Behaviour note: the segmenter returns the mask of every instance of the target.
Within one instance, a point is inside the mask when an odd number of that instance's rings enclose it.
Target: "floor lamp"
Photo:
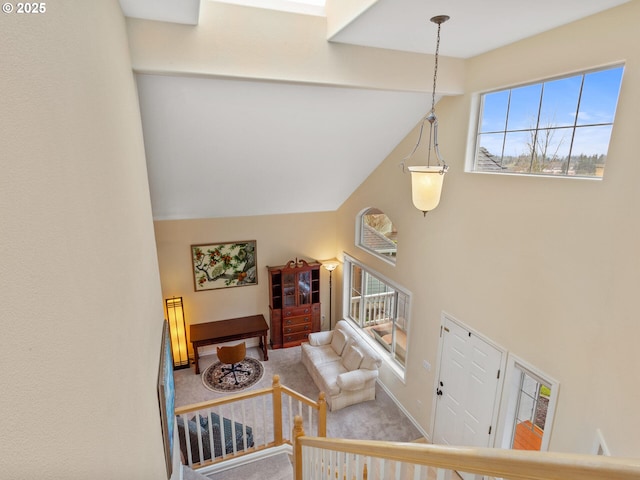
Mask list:
[[[336,269],[340,262],[336,259],[330,259],[332,260],[323,261],[322,264],[324,268],[328,271],[330,275],[329,286],[330,293],[329,302],[329,316],[330,326],[329,330],[332,330],[332,272]]]
[[[165,300],[171,341],[174,370],[185,368],[189,368],[189,362],[184,311],[184,306],[182,297],[172,297]]]

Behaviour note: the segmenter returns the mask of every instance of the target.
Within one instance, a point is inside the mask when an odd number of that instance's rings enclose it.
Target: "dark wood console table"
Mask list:
[[[267,336],[268,326],[263,314],[250,316],[190,325],[190,340],[193,346],[195,362],[195,373],[200,374],[199,363],[198,347],[231,341],[259,337],[260,339],[260,348],[262,349],[264,360],[268,361],[267,342]]]

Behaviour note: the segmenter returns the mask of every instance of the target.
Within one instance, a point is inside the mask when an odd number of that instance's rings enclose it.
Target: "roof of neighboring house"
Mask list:
[[[505,169],[496,158],[496,157],[489,152],[485,147],[479,147],[476,162],[476,169],[480,171],[500,171]]]

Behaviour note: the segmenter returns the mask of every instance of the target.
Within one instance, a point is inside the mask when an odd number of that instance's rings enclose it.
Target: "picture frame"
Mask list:
[[[195,292],[225,288],[243,286],[257,285],[258,281],[257,272],[257,242],[253,240],[245,241],[226,242],[191,245],[191,254],[194,288]]]
[[[165,455],[167,474],[167,478],[170,479],[173,471],[174,435],[176,426],[175,415],[175,387],[173,373],[173,357],[172,353],[170,335],[168,322],[164,319],[163,323],[161,347],[157,386],[159,407],[161,425]]]

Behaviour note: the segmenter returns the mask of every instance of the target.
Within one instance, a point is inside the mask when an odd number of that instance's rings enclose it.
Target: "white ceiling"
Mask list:
[[[157,75],[145,73],[137,76],[154,219],[204,218],[336,210],[418,122],[430,106],[430,94],[373,90],[201,77]],[[434,53],[433,27],[425,27],[431,15],[446,14],[452,17],[442,28],[441,55],[467,58],[623,3],[629,0],[539,0],[535,1],[493,0],[380,0],[334,36],[331,41],[398,50]],[[195,23],[199,0],[119,0],[127,16],[182,23]]]
[[[627,2],[627,0],[536,0],[380,0],[330,40],[358,45],[424,53],[433,53],[435,47],[433,29],[429,21],[432,16],[445,14],[451,17],[442,27],[440,54],[447,56],[468,58],[537,34]]]
[[[168,219],[329,211],[336,210],[415,125],[424,113],[429,100],[425,94],[220,79],[150,75],[138,75],[139,91],[154,217]]]

